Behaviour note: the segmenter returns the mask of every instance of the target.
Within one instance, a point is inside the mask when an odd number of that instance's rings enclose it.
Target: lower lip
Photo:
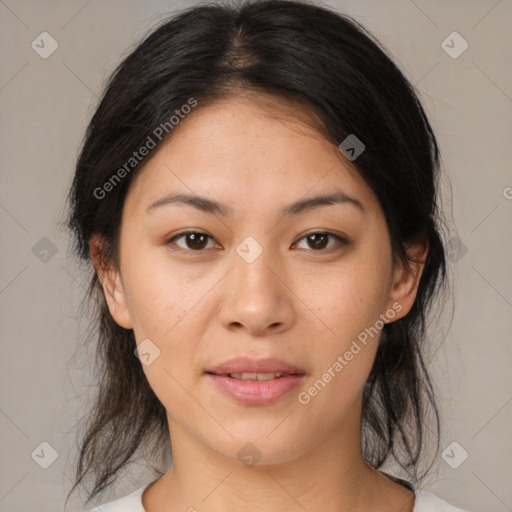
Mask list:
[[[217,385],[221,390],[229,396],[242,403],[249,405],[267,405],[277,401],[286,395],[294,388],[300,384],[305,375],[290,375],[266,381],[245,381],[227,376],[223,375],[207,374]]]

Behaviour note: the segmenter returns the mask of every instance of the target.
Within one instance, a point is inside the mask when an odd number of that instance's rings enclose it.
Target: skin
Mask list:
[[[160,349],[160,356],[142,370],[167,412],[174,464],[144,492],[142,500],[147,512],[182,511],[347,511],[411,512],[415,495],[370,466],[362,459],[360,429],[362,391],[374,361],[380,332],[307,404],[300,403],[296,395],[312,386],[363,331],[398,303],[402,308],[390,322],[404,316],[412,307],[423,265],[393,265],[388,228],[378,200],[340,151],[301,119],[241,97],[233,97],[193,111],[178,126],[135,178],[127,195],[122,218],[119,269],[101,266],[101,241],[97,236],[90,241],[91,255],[101,279],[110,312],[120,326],[134,331],[137,344],[148,338]],[[304,368],[307,374],[300,387],[270,406],[241,405],[217,389],[203,372],[238,354],[258,358],[274,356]],[[325,206],[279,219],[279,209],[305,196],[311,196],[338,189],[362,202],[364,213],[350,203]],[[193,193],[207,196],[233,209],[231,217],[203,212],[189,205],[171,204],[146,212],[147,206],[169,192]],[[235,250],[248,235],[254,238],[264,251],[253,263],[247,263]],[[262,456],[255,466],[245,466],[236,454],[248,441],[255,445]],[[202,244],[183,237],[167,243],[170,238],[186,229],[211,235]],[[311,232],[332,233],[348,238],[348,245],[330,237],[313,244],[305,236]],[[425,257],[426,245],[418,242],[408,248],[417,257]]]

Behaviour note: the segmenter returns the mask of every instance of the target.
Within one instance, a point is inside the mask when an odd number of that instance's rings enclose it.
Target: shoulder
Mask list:
[[[83,512],[145,512],[142,503],[142,495],[146,486],[144,486],[123,497],[88,510]]]
[[[438,497],[434,494],[427,491],[420,490],[416,490],[416,499],[414,508],[412,512],[469,512],[459,508],[455,507],[444,501]]]
[[[142,496],[145,486],[134,491],[128,495],[95,508],[83,512],[145,512],[142,503]],[[421,490],[415,490],[416,500],[413,512],[469,512],[451,505],[430,492]]]

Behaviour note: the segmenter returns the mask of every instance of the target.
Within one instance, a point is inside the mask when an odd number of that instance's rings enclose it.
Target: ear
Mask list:
[[[103,255],[103,239],[95,234],[89,242],[90,254],[97,273],[103,288],[106,301],[110,312],[117,324],[126,329],[132,329],[133,325],[129,314],[125,292],[119,271],[111,266],[108,266],[104,263],[105,259]]]
[[[392,307],[397,312],[392,321],[395,321],[405,316],[411,309],[416,297],[418,285],[423,271],[428,249],[428,240],[416,240],[406,244],[406,249],[410,260],[406,263],[397,260],[393,273],[393,277],[388,304],[388,308]],[[397,303],[400,304],[401,308],[397,308]]]

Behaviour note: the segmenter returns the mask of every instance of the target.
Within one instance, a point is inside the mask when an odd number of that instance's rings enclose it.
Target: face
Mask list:
[[[246,100],[233,98],[196,110],[183,121],[133,180],[124,206],[120,242],[120,267],[104,274],[102,280],[110,311],[118,324],[134,331],[149,384],[167,410],[172,435],[173,426],[207,447],[232,459],[248,441],[258,448],[261,463],[288,461],[341,431],[356,407],[373,363],[382,326],[405,315],[411,307],[420,272],[393,266],[389,234],[382,209],[372,190],[358,177],[338,148],[292,117],[281,117]],[[257,361],[275,357],[299,370],[299,375],[288,375],[265,382],[241,382],[238,378],[214,377],[207,372],[240,355]],[[208,198],[191,202],[159,200],[177,193]],[[337,201],[303,202],[314,197],[337,194]],[[96,243],[91,242],[91,252],[98,269],[99,255]]]

